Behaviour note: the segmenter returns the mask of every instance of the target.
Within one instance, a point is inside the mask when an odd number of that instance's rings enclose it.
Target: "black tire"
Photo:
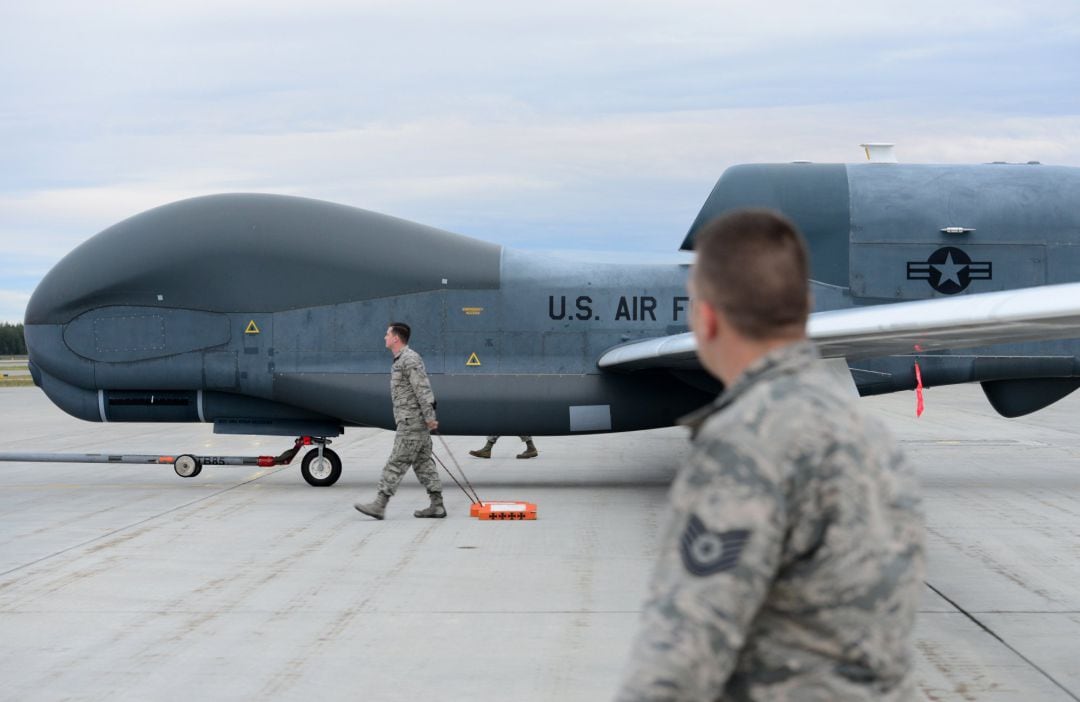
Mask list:
[[[342,465],[340,458],[336,452],[324,447],[322,451],[322,463],[319,462],[319,448],[310,450],[304,457],[301,464],[301,472],[304,479],[310,486],[323,487],[334,485],[341,475]]]
[[[184,454],[176,457],[173,463],[176,474],[181,477],[186,478],[196,477],[201,471],[202,464],[195,456],[188,454]]]

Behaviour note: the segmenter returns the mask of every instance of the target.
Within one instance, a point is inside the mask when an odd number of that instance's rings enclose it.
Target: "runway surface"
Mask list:
[[[427,503],[421,488],[408,476],[382,523],[354,512],[352,501],[370,498],[393,439],[390,432],[353,429],[333,445],[346,462],[342,480],[332,488],[308,488],[295,467],[264,469],[207,466],[196,479],[179,479],[169,467],[0,463],[0,698],[13,700],[200,699],[438,699],[593,700],[610,698],[625,659],[652,563],[668,483],[687,450],[682,429],[620,435],[538,438],[539,459],[514,460],[521,446],[514,436],[501,439],[490,462],[465,455],[483,441],[459,436],[448,439],[482,497],[536,501],[540,517],[536,522],[490,523],[468,518],[466,498],[447,480],[449,519],[417,520],[411,511]],[[912,394],[864,399],[866,408],[886,418],[918,467],[923,483],[928,525],[929,571],[916,633],[920,693],[929,700],[1078,700],[1080,688],[1080,455],[1080,397],[1019,420],[997,418],[976,387],[929,389],[926,414],[916,421]],[[279,438],[214,436],[207,425],[96,425],[68,418],[33,388],[0,389],[1,451],[276,454],[292,443]]]

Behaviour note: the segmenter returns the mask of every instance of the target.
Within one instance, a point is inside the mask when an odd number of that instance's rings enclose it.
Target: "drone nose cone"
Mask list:
[[[24,319],[24,335],[30,372],[35,384],[52,398],[60,386],[73,383],[85,387],[92,383],[92,371],[88,362],[74,354],[64,341],[64,300],[71,298],[70,283],[63,275],[57,275],[58,264],[39,284],[31,296]]]
[[[55,266],[41,281],[31,296],[24,319],[24,336],[28,358],[28,365],[34,382],[59,406],[75,416],[93,419],[96,413],[92,411],[95,401],[89,390],[94,387],[93,363],[73,352],[64,339],[66,323],[77,313],[72,311],[79,303],[78,286],[82,285],[82,279],[77,273],[78,258],[76,249]]]
[[[28,303],[25,318],[26,325],[63,324],[89,309],[110,304],[124,304],[127,293],[133,288],[130,284],[131,272],[146,268],[150,252],[132,242],[123,240],[110,229],[92,237],[66,255],[46,274],[33,293]]]
[[[68,296],[63,279],[50,271],[42,280],[34,290],[27,305],[24,321],[26,326],[41,324],[57,323],[60,319],[60,313],[63,306],[62,301]]]
[[[27,323],[24,328],[24,332],[31,375],[39,387],[43,387],[43,376],[48,375],[82,387],[93,387],[94,383],[93,365],[89,360],[74,353],[64,339],[65,324],[33,324]]]
[[[64,324],[28,324],[24,327],[28,359],[28,366],[34,382],[56,405],[73,416],[89,421],[101,421],[98,404],[99,398],[94,388],[93,366],[89,361],[72,352],[63,339]]]

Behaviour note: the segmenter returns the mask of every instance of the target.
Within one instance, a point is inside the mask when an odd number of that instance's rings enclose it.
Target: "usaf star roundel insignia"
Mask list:
[[[907,280],[927,280],[930,286],[939,293],[950,295],[961,292],[969,286],[972,280],[985,279],[992,279],[992,261],[973,261],[964,250],[954,247],[948,246],[937,249],[924,261],[907,261]]]
[[[732,530],[721,532],[709,530],[698,516],[691,515],[681,539],[680,549],[683,563],[688,572],[696,576],[708,576],[729,570],[737,564],[744,546],[750,535],[749,530]]]

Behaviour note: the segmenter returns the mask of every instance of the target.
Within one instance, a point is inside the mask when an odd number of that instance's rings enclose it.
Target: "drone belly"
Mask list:
[[[679,382],[666,373],[614,374],[567,374],[534,372],[493,374],[485,376],[454,374],[433,377],[432,382],[439,401],[440,430],[448,434],[479,435],[501,434],[516,435],[559,435],[629,431],[668,426],[711,399],[711,395]]]

